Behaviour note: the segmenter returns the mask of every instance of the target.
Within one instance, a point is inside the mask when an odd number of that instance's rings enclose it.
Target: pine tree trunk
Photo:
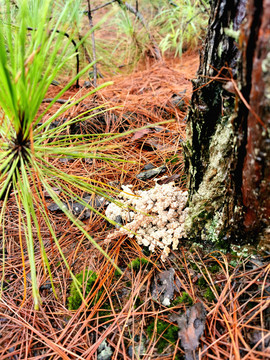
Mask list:
[[[270,160],[269,162],[270,148],[269,132],[270,116],[270,0],[214,0],[211,5],[211,13],[208,31],[197,77],[193,84],[193,94],[187,122],[187,140],[185,144],[186,165],[189,181],[189,214],[186,224],[188,236],[202,240],[218,241],[227,244],[234,242],[244,243],[257,240],[269,225],[270,205],[269,200]]]

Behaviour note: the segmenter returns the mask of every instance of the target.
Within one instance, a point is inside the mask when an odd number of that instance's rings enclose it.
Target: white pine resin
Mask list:
[[[136,194],[130,190],[131,186],[122,186],[123,191],[119,195],[119,200],[125,207],[120,207],[113,203],[109,204],[106,210],[106,216],[110,219],[114,221],[117,215],[121,215],[126,227],[118,230],[112,236],[126,234],[131,238],[135,235],[131,232],[136,232],[136,239],[139,244],[149,247],[149,250],[154,251],[157,246],[162,250],[162,261],[169,255],[170,249],[177,250],[180,239],[185,236],[184,224],[188,209],[184,209],[188,195],[187,191],[183,191],[176,187],[172,181],[171,183],[160,185],[156,183],[155,187],[147,191],[136,191]],[[136,212],[128,208],[129,207],[136,209]]]

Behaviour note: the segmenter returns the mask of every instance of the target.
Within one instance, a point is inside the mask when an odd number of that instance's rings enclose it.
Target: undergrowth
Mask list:
[[[120,72],[124,69],[132,70],[139,61],[148,57],[153,58],[159,58],[159,51],[164,55],[173,53],[177,57],[187,50],[194,49],[199,45],[203,36],[208,21],[209,11],[209,4],[204,0],[178,0],[171,2],[166,0],[150,1],[142,0],[138,1],[138,9],[136,9],[136,1],[127,2],[121,1],[108,2],[106,6],[99,9],[101,5],[105,5],[96,0],[91,2],[92,14],[94,26],[95,42],[99,73],[104,73],[116,74]],[[86,2],[80,0],[76,0],[75,4],[80,10],[78,13],[74,27],[77,33],[77,37],[81,39],[80,46],[78,46],[81,58],[86,62],[93,59],[93,51],[91,37],[87,35],[89,29],[87,15],[86,17],[87,6]]]

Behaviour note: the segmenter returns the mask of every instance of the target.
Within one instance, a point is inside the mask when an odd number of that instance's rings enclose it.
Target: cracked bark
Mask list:
[[[187,123],[187,140],[184,146],[189,185],[189,215],[186,223],[187,233],[190,238],[222,242],[226,244],[233,242],[243,243],[257,240],[269,224],[270,207],[269,200],[269,159],[270,151],[269,136],[270,108],[270,30],[270,0],[214,0],[211,5],[211,12],[206,40],[197,76],[193,83],[194,92],[192,98]],[[248,109],[245,103],[249,104],[252,110]],[[213,79],[218,73],[219,79]]]

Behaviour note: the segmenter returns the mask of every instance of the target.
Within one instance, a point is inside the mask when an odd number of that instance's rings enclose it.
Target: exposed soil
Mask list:
[[[83,302],[78,311],[68,309],[71,278],[57,250],[46,233],[42,234],[52,271],[57,298],[53,294],[48,274],[44,274],[41,258],[37,245],[37,273],[43,305],[39,311],[34,311],[31,293],[31,279],[29,271],[29,260],[25,258],[26,278],[24,282],[17,224],[11,219],[17,219],[18,215],[12,204],[12,196],[9,204],[11,217],[7,225],[9,240],[6,251],[5,286],[0,304],[0,359],[102,359],[99,346],[105,338],[112,351],[110,359],[138,359],[135,349],[141,346],[140,359],[183,359],[185,353],[177,336],[174,343],[165,336],[165,332],[149,335],[149,326],[158,331],[158,320],[177,325],[170,315],[184,312],[193,303],[202,302],[206,312],[205,334],[200,338],[199,357],[207,359],[270,359],[270,322],[269,303],[270,293],[269,266],[265,257],[257,256],[240,262],[235,255],[225,255],[219,252],[208,254],[196,247],[186,250],[184,241],[179,251],[173,252],[165,263],[160,261],[160,253],[150,253],[138,245],[135,240],[123,236],[108,243],[103,240],[115,229],[96,214],[83,222],[88,232],[118,263],[125,275],[116,277],[114,270],[101,255],[70,223],[60,212],[50,212],[51,221],[59,236],[59,241],[71,269],[76,274],[85,269],[90,269],[98,273],[98,281],[87,297],[87,307]],[[83,161],[66,159],[58,164],[61,169],[107,184],[114,182],[116,188],[123,184],[132,184],[135,189],[145,189],[154,186],[154,180],[144,181],[136,179],[136,175],[149,163],[155,166],[166,165],[166,175],[182,188],[186,186],[181,142],[185,139],[185,117],[192,90],[190,79],[194,78],[198,65],[197,54],[186,54],[179,60],[170,58],[162,62],[149,61],[139,65],[138,70],[129,75],[100,79],[99,83],[112,80],[113,84],[90,96],[82,101],[57,121],[63,121],[97,107],[93,118],[71,128],[71,132],[111,133],[135,130],[130,134],[115,140],[118,147],[111,150],[130,162],[118,163],[112,168],[99,161]],[[173,296],[174,300],[184,296],[185,300],[175,302],[169,307],[162,305],[159,299],[153,301],[153,284],[158,282],[158,274],[173,268],[175,273]],[[60,98],[71,101],[87,93],[90,89],[73,87]],[[149,262],[145,265],[141,264],[137,270],[127,266],[136,257],[145,257]],[[53,98],[64,84],[65,78],[62,85],[50,88],[45,98]],[[135,129],[158,122],[161,123],[143,133]],[[166,338],[161,354],[156,351],[160,340]],[[62,104],[54,104],[51,109],[52,115]],[[97,300],[96,295],[101,289],[103,294]]]

